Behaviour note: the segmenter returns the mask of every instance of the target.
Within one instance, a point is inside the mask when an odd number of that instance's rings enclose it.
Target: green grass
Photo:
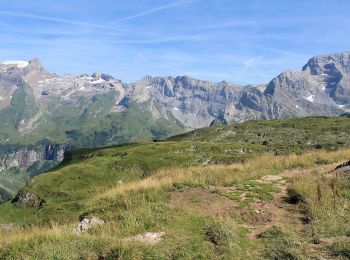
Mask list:
[[[65,143],[69,142],[71,147],[75,148],[84,147],[95,147],[142,140],[147,141],[154,139],[161,139],[184,131],[184,127],[169,113],[160,118],[155,120],[147,110],[147,104],[140,106],[131,102],[125,112],[106,114],[111,108],[111,95],[100,94],[91,99],[84,99],[80,101],[87,110],[80,116],[81,111],[72,104],[68,104],[63,107],[56,107],[57,103],[51,105],[56,108],[56,112],[52,114],[44,114],[35,131],[31,134],[20,137],[12,125],[0,128],[0,140],[11,140],[0,146],[0,158],[5,158],[9,151],[15,151],[21,148],[35,148],[37,144],[44,143],[50,144],[55,143]],[[225,126],[218,126],[197,130],[170,138],[169,141],[193,141],[194,145],[190,148],[196,153],[198,164],[207,161],[208,163],[231,162],[238,158],[243,160],[253,154],[271,153],[278,154],[302,153],[311,150],[319,149],[334,150],[350,145],[350,122],[348,118],[310,117],[306,118],[287,120],[253,121]],[[32,176],[41,173],[40,169],[27,173]],[[100,107],[98,117],[93,113],[97,106]],[[212,143],[211,151],[207,152],[208,143]],[[28,175],[20,182],[24,183]],[[19,189],[10,189],[13,193]],[[43,136],[50,136],[44,140]],[[186,165],[186,158],[182,161]],[[180,158],[178,155],[173,158]]]
[[[350,258],[350,240],[346,241],[341,241],[333,243],[330,247],[330,251],[333,256],[344,257],[344,259],[349,258]]]
[[[264,256],[268,259],[307,259],[306,252],[304,252],[302,247],[298,243],[293,236],[294,235],[287,232],[287,231],[283,230],[279,227],[272,227],[262,232],[260,235],[261,240],[265,247],[264,252]]]
[[[101,149],[86,149],[76,150],[68,153],[64,162],[56,168],[53,169],[48,173],[38,176],[31,180],[24,190],[33,192],[46,200],[46,206],[37,212],[33,217],[36,222],[42,218],[46,221],[47,217],[56,221],[69,217],[75,218],[85,210],[84,204],[89,198],[88,194],[93,195],[109,188],[116,187],[120,181],[124,183],[144,179],[153,174],[158,170],[174,167],[185,167],[201,165],[209,159],[218,163],[222,162],[225,163],[238,161],[252,156],[248,154],[240,154],[237,145],[228,143],[224,145],[211,143],[175,142],[161,142],[159,143],[151,143],[131,144]],[[231,151],[225,154],[225,150]]]
[[[286,170],[295,170],[321,166],[344,161],[350,157],[350,150],[336,150],[348,145],[343,136],[347,136],[349,122],[338,119],[327,119],[318,125],[313,125],[314,118],[309,118],[311,128],[306,127],[306,121],[301,121],[314,141],[310,144],[298,144],[299,131],[292,132],[292,138],[284,138],[286,134],[299,119],[284,122],[272,121],[259,123],[260,130],[255,129],[252,122],[241,124],[241,136],[254,136],[255,131],[275,131],[275,141],[265,145],[257,141],[260,135],[248,142],[243,139],[216,140],[217,129],[237,127],[229,126],[214,127],[198,131],[201,136],[204,130],[208,140],[191,138],[175,141],[178,137],[162,142],[132,143],[101,148],[87,148],[75,150],[67,153],[63,162],[49,171],[34,178],[20,191],[33,193],[46,202],[42,207],[31,207],[10,202],[0,205],[0,224],[13,223],[18,225],[11,231],[0,230],[0,258],[18,259],[25,258],[49,258],[66,259],[106,257],[110,259],[278,259],[306,259],[309,253],[308,242],[339,236],[350,236],[347,221],[349,217],[349,179],[329,176],[322,172],[315,174],[311,170],[304,175],[288,182],[294,197],[300,198],[300,206],[310,221],[301,234],[293,224],[288,223],[262,231],[260,238],[256,239],[249,237],[250,228],[239,215],[239,211],[257,201],[269,202],[278,190],[274,182],[259,182],[262,176],[281,173]],[[216,191],[215,196],[228,197],[238,202],[237,212],[227,216],[210,215],[176,206],[170,201],[173,195],[194,187],[210,192]],[[95,216],[107,221],[105,225],[92,229],[81,236],[75,236],[72,230],[80,219]],[[152,245],[127,241],[126,239],[141,233],[165,231],[166,237],[160,244]],[[349,244],[343,243],[326,249],[327,253],[336,256],[346,256]],[[337,123],[343,134],[335,135],[330,140],[327,133],[334,133],[332,124]],[[195,207],[202,203],[195,197],[188,201]],[[315,149],[314,143],[318,143],[328,151]],[[322,199],[318,201],[318,185],[321,185]],[[335,187],[339,195],[334,199],[331,187]],[[246,200],[240,201],[242,193],[246,193]],[[324,145],[331,142],[336,143],[334,147]],[[230,189],[234,188],[232,192],[222,192]],[[320,128],[327,134],[321,135]],[[278,155],[284,152],[290,155]],[[35,165],[38,169],[44,165]]]
[[[273,193],[277,192],[280,190],[275,187],[273,183],[265,183],[257,182],[254,180],[246,180],[240,185],[235,185],[236,189],[231,192],[224,193],[225,196],[239,203],[240,208],[245,208],[253,203],[258,200],[265,201],[269,201],[273,199]]]
[[[350,212],[348,207],[349,203],[349,198],[348,193],[350,185],[349,177],[335,177],[337,176],[325,177],[322,173],[315,175],[307,175],[294,181],[292,185],[293,192],[299,196],[302,202],[310,222],[308,232],[316,241],[321,237],[350,236],[350,227],[347,222],[347,220],[350,216]]]
[[[340,117],[309,117],[305,118],[299,118],[288,120],[251,121],[224,126],[220,126],[204,128],[169,138],[169,140],[180,141],[192,140],[197,141],[228,142],[233,142],[243,144],[250,144],[278,154],[283,154],[293,152],[299,153],[312,149],[322,149],[333,150],[342,147],[346,147],[350,145],[350,141],[348,137],[350,134],[350,126],[348,118]]]
[[[252,158],[244,164],[238,163],[231,166],[192,166],[184,169],[189,175],[183,179],[175,176],[181,171],[181,164],[173,159],[159,166],[156,162],[173,151],[172,146],[168,143],[145,144],[132,144],[102,149],[85,149],[72,152],[65,162],[48,173],[36,177],[26,186],[25,191],[33,192],[47,201],[42,208],[32,208],[28,206],[7,203],[0,206],[0,223],[16,223],[20,226],[12,231],[0,231],[0,258],[52,258],[65,259],[106,257],[110,259],[120,258],[125,259],[240,259],[244,258],[255,259],[261,258],[270,259],[304,259],[307,254],[305,247],[297,241],[301,238],[289,228],[281,227],[265,230],[257,241],[248,237],[249,230],[241,222],[237,223],[234,216],[208,216],[176,207],[170,203],[171,193],[182,192],[177,187],[191,188],[186,183],[202,183],[203,189],[211,189],[214,182],[217,188],[225,188],[231,183],[237,188],[254,194],[254,199],[268,199],[264,195],[276,192],[274,185],[255,181],[260,177],[278,169],[282,170],[303,167],[317,166],[319,162],[314,157],[331,162],[348,157],[350,152],[316,152],[304,155],[283,157],[265,156]],[[173,185],[163,185],[160,178],[158,186],[145,186],[109,196],[103,194],[110,188],[128,186],[159,175],[174,176]],[[82,218],[96,216],[105,220],[107,224],[93,229],[81,236],[75,236],[72,231],[75,224]],[[166,233],[165,240],[159,244],[151,246],[143,243],[127,242],[124,239],[149,231],[156,232],[162,231]],[[346,245],[332,250],[333,254],[344,254],[347,249]],[[192,143],[174,143],[177,149],[188,149]],[[122,167],[115,170],[115,162],[126,160]],[[152,154],[145,154],[145,148],[153,150]],[[138,164],[139,157],[143,159],[145,164]],[[122,184],[114,183],[113,180],[123,180]],[[195,205],[199,202],[188,200]]]

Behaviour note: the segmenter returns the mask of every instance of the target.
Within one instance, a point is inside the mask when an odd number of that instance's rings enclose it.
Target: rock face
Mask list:
[[[61,161],[63,152],[69,148],[101,146],[140,140],[159,140],[184,131],[220,123],[227,124],[254,119],[267,119],[300,117],[310,115],[328,115],[335,116],[350,112],[350,52],[316,56],[310,59],[301,71],[285,71],[266,84],[255,86],[241,86],[223,81],[218,83],[194,79],[188,76],[172,77],[156,77],[146,76],[132,84],[126,84],[105,73],[84,74],[79,76],[69,75],[59,76],[46,70],[37,58],[30,61],[10,61],[0,64],[0,144],[0,191],[8,188],[2,180],[11,168],[25,169],[33,162],[46,160],[56,162]],[[43,146],[39,149],[33,149],[28,146],[39,146],[43,143],[49,143],[55,146]]]
[[[68,149],[68,145],[52,144],[46,145],[26,146],[19,148],[13,147],[8,149],[6,153],[0,154],[0,171],[5,171],[11,168],[16,167],[22,169],[26,169],[31,165],[36,162],[43,161],[48,161],[59,162],[63,160],[64,151]],[[1,144],[0,147],[1,150]]]
[[[325,84],[325,90],[334,100],[337,104],[347,105],[349,100],[350,94],[349,84],[350,80],[350,52],[344,52],[330,55],[316,56],[309,60],[307,64],[303,67],[303,71],[312,74],[310,75],[320,76],[324,78]]]
[[[11,199],[16,193],[25,183],[29,178],[37,175],[45,171],[54,166],[63,160],[63,153],[70,147],[66,144],[41,144],[37,145],[0,145],[0,203]],[[20,174],[26,172],[27,170],[27,174]]]

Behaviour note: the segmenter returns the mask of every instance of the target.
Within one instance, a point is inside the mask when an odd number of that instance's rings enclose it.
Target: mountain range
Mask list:
[[[158,77],[146,76],[136,82],[127,84],[105,73],[84,74],[79,76],[71,75],[60,76],[45,69],[38,58],[29,61],[4,61],[0,67],[0,200],[6,200],[14,196],[17,190],[22,187],[27,179],[47,170],[62,160],[65,151],[83,147],[95,147],[130,142],[163,139],[173,135],[212,125],[236,123],[256,119],[280,119],[318,115],[336,116],[350,112],[350,51],[336,54],[315,56],[308,61],[301,71],[284,71],[266,84],[241,86],[223,81],[218,83],[194,79],[188,76],[172,77]]]

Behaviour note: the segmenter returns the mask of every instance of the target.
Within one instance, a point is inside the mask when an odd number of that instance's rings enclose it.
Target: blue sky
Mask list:
[[[310,57],[316,54],[326,54],[350,49],[350,2],[346,0],[248,0],[244,1],[232,0],[72,0],[50,1],[46,0],[0,0],[0,60],[28,60],[38,56],[47,69],[60,74],[72,73],[77,74],[99,71],[109,73],[126,82],[134,81],[145,75],[164,76],[187,75],[216,82],[224,80],[240,84],[254,84],[265,83],[285,69],[293,69],[300,70]]]

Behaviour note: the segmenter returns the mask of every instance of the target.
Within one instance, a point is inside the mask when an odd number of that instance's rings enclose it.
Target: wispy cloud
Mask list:
[[[0,11],[0,15],[1,15],[26,18],[31,19],[46,21],[53,22],[68,24],[74,25],[83,26],[102,29],[107,29],[112,30],[121,31],[121,29],[108,25],[97,24],[93,23],[86,22],[59,18],[54,17],[44,16],[28,13],[17,12],[5,11]]]
[[[30,59],[34,57],[40,57],[49,70],[60,74],[69,72],[78,74],[97,70],[116,75],[124,81],[132,82],[146,74],[157,75],[190,75],[208,80],[218,81],[225,80],[242,84],[267,82],[286,68],[297,70],[313,55],[344,50],[349,48],[350,38],[347,33],[350,28],[350,5],[344,0],[336,4],[323,0],[319,0],[316,6],[313,1],[287,1],[269,0],[262,4],[256,0],[244,1],[222,0],[139,0],[99,1],[74,1],[70,0],[50,1],[0,1],[0,60]]]
[[[10,26],[6,23],[2,21],[0,21],[0,26],[2,26],[4,28],[10,28]]]
[[[121,22],[131,20],[148,15],[159,11],[168,9],[179,6],[183,5],[188,4],[199,1],[200,0],[186,0],[182,1],[179,1],[165,5],[158,6],[148,10],[125,17],[115,20],[109,23],[109,25],[113,25]]]

